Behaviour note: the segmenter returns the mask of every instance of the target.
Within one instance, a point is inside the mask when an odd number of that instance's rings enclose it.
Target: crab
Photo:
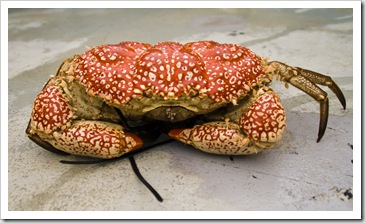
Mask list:
[[[94,47],[81,55],[76,55],[64,61],[56,73],[46,84],[35,100],[26,133],[30,139],[49,151],[62,154],[70,154],[107,159],[115,158],[139,149],[145,144],[156,139],[161,134],[165,133],[174,139],[209,153],[228,155],[241,155],[256,154],[272,147],[282,138],[286,125],[286,115],[278,94],[269,86],[273,79],[278,79],[297,87],[320,103],[320,121],[317,142],[321,140],[325,132],[329,113],[329,101],[326,92],[316,85],[328,86],[336,95],[345,110],[346,106],[345,97],[336,83],[328,76],[298,67],[294,67],[278,61],[269,61],[243,46],[232,44],[222,44],[212,41],[198,41],[184,44],[173,42],[161,42],[154,45],[137,42],[122,42],[118,44],[108,44]]]

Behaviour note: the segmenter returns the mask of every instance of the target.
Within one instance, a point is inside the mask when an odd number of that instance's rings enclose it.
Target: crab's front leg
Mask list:
[[[50,85],[45,87],[35,100],[30,122],[26,131],[29,138],[44,148],[53,152],[60,153],[66,153],[92,157],[102,158],[106,159],[118,157],[133,150],[138,148],[142,145],[142,141],[136,135],[125,132],[122,126],[108,122],[95,120],[86,120],[78,119],[70,105],[66,95],[61,86]]]
[[[202,125],[197,125],[192,128],[180,129],[173,129],[168,134],[173,138],[195,147],[206,152],[211,153],[229,155],[238,155],[255,154],[269,148],[273,147],[281,138],[286,126],[286,117],[284,109],[281,104],[277,94],[272,91],[271,88],[265,87],[257,92],[250,101],[252,101],[247,107],[247,103],[242,104],[232,112],[225,115],[226,121],[219,121],[209,122]],[[241,112],[237,119],[235,116],[237,112]]]

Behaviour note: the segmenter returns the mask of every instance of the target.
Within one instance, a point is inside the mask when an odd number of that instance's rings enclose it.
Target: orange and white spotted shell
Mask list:
[[[232,44],[221,44],[211,41],[190,42],[184,45],[176,42],[162,42],[153,46],[145,43],[133,42],[124,42],[117,44],[102,45],[89,50],[75,60],[78,65],[74,70],[74,74],[87,89],[88,93],[102,98],[110,104],[123,110],[128,114],[141,116],[149,111],[162,106],[181,106],[197,114],[204,114],[210,112],[231,102],[235,104],[241,99],[257,84],[261,84],[264,73],[263,67],[261,65],[262,59],[247,48]]]

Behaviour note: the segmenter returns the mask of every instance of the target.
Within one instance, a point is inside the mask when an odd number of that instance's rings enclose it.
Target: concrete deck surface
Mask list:
[[[353,24],[352,9],[15,9],[9,11],[9,90],[8,211],[172,211],[229,211],[353,211],[352,189],[353,185],[353,125]],[[103,164],[85,165],[62,165],[58,160],[67,159],[75,160],[79,157],[65,157],[53,154],[39,147],[26,137],[25,131],[30,115],[33,101],[50,75],[54,74],[63,60],[75,54],[81,54],[89,47],[107,43],[116,43],[129,40],[155,43],[168,40],[185,42],[203,39],[240,44],[250,48],[259,55],[329,75],[338,83],[347,100],[347,109],[343,110],[335,95],[328,88],[322,87],[329,93],[330,115],[326,132],[321,142],[316,143],[319,120],[319,105],[313,99],[294,87],[285,88],[283,82],[274,82],[273,86],[280,95],[287,112],[288,127],[281,141],[272,149],[253,156],[230,157],[207,154],[177,142],[161,146],[135,157],[142,174],[164,198],[164,202],[159,203],[134,174],[128,160]]]

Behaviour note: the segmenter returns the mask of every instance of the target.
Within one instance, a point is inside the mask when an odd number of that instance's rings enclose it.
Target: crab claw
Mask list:
[[[263,149],[252,144],[248,136],[243,133],[237,124],[229,122],[222,122],[218,121],[216,122],[212,122],[206,123],[202,125],[197,125],[192,128],[178,129],[174,129],[169,132],[169,136],[174,139],[193,146],[198,149],[208,153],[230,155],[255,154],[262,151]]]
[[[71,127],[59,132],[53,132],[53,139],[48,140],[54,147],[71,154],[107,159],[115,158],[141,147],[143,143],[139,137],[133,134],[124,132],[122,127],[119,125],[111,123],[98,121],[74,121]]]
[[[169,131],[168,135],[172,138],[176,140],[182,141],[183,142],[187,144],[191,144],[190,135],[190,130],[184,128],[180,128],[178,129],[173,129]]]

